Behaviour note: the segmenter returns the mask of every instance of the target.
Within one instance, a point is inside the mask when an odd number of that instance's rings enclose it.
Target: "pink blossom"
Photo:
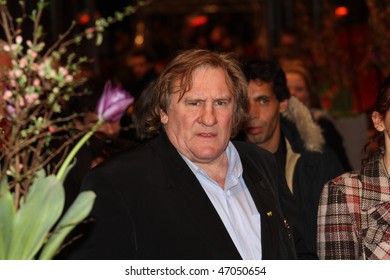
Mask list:
[[[28,48],[27,53],[32,59],[35,59],[38,55],[38,53],[30,49],[29,50]]]
[[[96,29],[93,27],[88,28],[86,29],[86,33],[91,33],[95,32]]]
[[[15,40],[18,45],[20,45],[23,41],[22,35],[21,37],[20,35],[16,37],[16,40]]]
[[[33,80],[33,84],[35,87],[39,87],[41,85],[40,80],[36,78],[36,79]]]
[[[10,97],[11,99],[12,95],[12,91],[8,90],[5,90],[4,94],[3,95],[3,99],[5,100],[9,100]]]
[[[25,103],[23,98],[19,98],[19,105],[20,107],[24,107],[25,105]]]
[[[15,69],[14,72],[16,78],[17,76],[17,78],[21,76],[23,74],[22,70],[18,69]]]
[[[69,83],[73,81],[73,76],[69,75],[68,74],[65,78],[65,81]]]
[[[38,98],[38,94],[34,93],[30,93],[32,94],[27,94],[25,97],[28,104],[31,104],[35,102]]]
[[[33,70],[37,70],[38,68],[38,64],[34,62],[34,63],[31,64],[31,69]]]
[[[15,79],[10,79],[9,81],[9,85],[14,88],[18,87],[17,86],[17,83]]]
[[[50,133],[54,133],[56,130],[54,126],[49,126],[48,129]]]
[[[28,65],[28,61],[26,57],[22,57],[24,58],[21,58],[19,62],[19,66],[20,68],[24,68]]]
[[[68,75],[68,70],[66,68],[62,67],[60,67],[58,71],[59,73],[60,74],[64,76]]]
[[[11,49],[9,45],[4,45],[3,49],[5,52],[9,52]]]
[[[41,64],[37,65],[37,69],[40,71],[44,70],[45,66],[45,62],[43,63],[39,63]]]

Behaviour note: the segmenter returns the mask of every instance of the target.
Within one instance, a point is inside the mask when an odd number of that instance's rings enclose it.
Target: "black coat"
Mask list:
[[[318,152],[310,151],[304,147],[304,142],[301,138],[294,124],[282,117],[281,124],[282,134],[289,142],[294,153],[300,154],[300,158],[296,162],[293,175],[293,188],[294,198],[298,207],[298,218],[302,223],[303,238],[307,241],[311,252],[316,252],[317,215],[319,200],[324,184],[330,180],[344,173],[344,170],[334,151],[325,146],[322,152]]]
[[[67,258],[72,259],[233,259],[241,258],[218,214],[195,176],[165,135],[161,135],[138,148],[108,160],[90,172],[83,184],[83,189],[93,189],[98,196],[91,214],[95,221],[87,224],[84,238],[71,245]],[[276,199],[279,181],[283,177],[277,174],[278,170],[277,163],[271,154],[250,143],[236,142],[234,144],[240,155],[243,167],[243,177],[261,216],[261,238],[263,259],[296,259],[295,249],[284,223],[279,204]]]

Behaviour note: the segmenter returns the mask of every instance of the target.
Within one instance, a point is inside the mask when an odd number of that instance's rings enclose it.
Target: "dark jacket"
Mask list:
[[[94,135],[80,150],[77,154],[75,165],[69,172],[64,182],[65,198],[64,213],[74,201],[79,193],[83,179],[88,172],[93,166],[95,161],[97,163],[106,159],[120,152],[131,148],[137,144],[122,138],[118,138],[114,140],[111,140],[102,136],[98,137]]]
[[[344,171],[335,153],[329,148],[324,143],[320,128],[313,121],[308,111],[300,107],[301,103],[297,104],[295,99],[291,98],[289,104],[289,108],[281,119],[281,129],[284,140],[280,142],[279,151],[284,150],[282,158],[279,154],[278,159],[284,163],[287,183],[292,191],[298,208],[298,218],[302,223],[303,237],[308,243],[310,250],[316,252],[317,212],[321,192],[325,183],[343,173]]]
[[[71,245],[68,259],[237,259],[241,258],[235,246],[215,209],[195,176],[165,135],[161,135],[134,150],[108,160],[90,172],[83,184],[83,189],[93,189],[97,196],[91,215],[96,221],[88,223],[84,238]],[[244,179],[261,216],[261,238],[263,259],[296,259],[295,249],[284,223],[284,219],[276,199],[279,180],[277,163],[271,154],[247,142],[234,143],[242,161]]]
[[[316,109],[312,108],[311,112],[315,121],[321,128],[327,146],[333,150],[337,156],[342,166],[344,171],[351,171],[352,167],[348,158],[344,145],[344,139],[335,126],[331,118],[326,113],[321,110]]]

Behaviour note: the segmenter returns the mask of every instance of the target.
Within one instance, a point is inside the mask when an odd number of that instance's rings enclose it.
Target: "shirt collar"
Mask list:
[[[238,153],[236,149],[233,144],[229,141],[228,145],[225,151],[228,158],[229,165],[228,168],[226,179],[226,183],[225,190],[230,188],[231,184],[227,182],[233,181],[237,181],[242,174],[243,170],[240,158]],[[199,167],[185,156],[179,152],[179,153],[184,160],[195,175],[199,174],[209,179],[210,179],[205,171]]]

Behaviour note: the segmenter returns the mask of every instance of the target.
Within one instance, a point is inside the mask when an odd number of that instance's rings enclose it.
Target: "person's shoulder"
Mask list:
[[[259,166],[272,165],[276,164],[276,159],[274,155],[270,152],[252,143],[244,141],[232,141],[233,144],[237,150],[240,157],[241,161],[248,162]]]
[[[244,154],[249,156],[254,155],[263,155],[267,157],[270,156],[270,157],[274,156],[268,151],[252,143],[245,141],[232,141],[233,144],[241,156],[241,153],[245,153]]]
[[[338,157],[334,150],[329,147],[328,145],[324,144],[321,149],[321,151],[311,151],[307,149],[305,149],[302,151],[302,155],[313,159],[316,161],[322,162],[323,161],[332,162],[337,161],[338,163]]]
[[[142,144],[125,151],[119,153],[110,157],[89,171],[86,175],[83,181],[83,189],[88,189],[92,188],[95,190],[105,188],[121,188],[129,184],[122,184],[125,182],[137,181],[137,182],[141,181],[148,176],[151,171],[159,164],[155,153],[156,148],[152,139],[150,142]]]
[[[300,166],[306,169],[307,168],[314,170],[317,174],[321,180],[328,180],[336,177],[340,175],[349,170],[345,170],[335,152],[331,149],[325,146],[321,152],[306,151],[302,152],[301,156],[299,160]]]
[[[360,179],[361,177],[359,172],[357,171],[349,171],[351,172],[346,172],[332,179],[326,183],[327,187],[334,190],[335,191],[339,191],[344,193],[348,192],[348,189],[357,188],[359,188],[361,182]]]
[[[127,171],[140,168],[149,165],[152,160],[153,154],[154,146],[153,140],[143,143],[138,144],[131,147],[124,151],[116,153],[116,154],[111,156],[99,165],[91,170],[95,172],[105,172],[116,173],[121,172],[126,169]]]

